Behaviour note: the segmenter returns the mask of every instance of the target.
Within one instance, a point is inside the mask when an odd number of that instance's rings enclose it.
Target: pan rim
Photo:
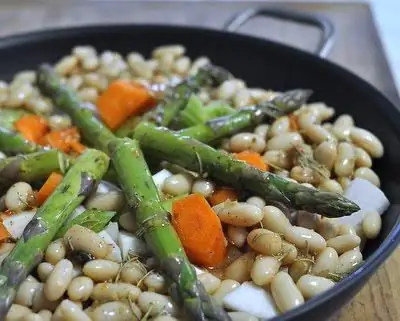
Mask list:
[[[267,44],[278,50],[288,51],[298,55],[301,59],[312,60],[324,68],[353,84],[358,90],[366,92],[376,105],[383,111],[387,122],[393,131],[400,137],[400,107],[382,93],[371,84],[349,70],[335,63],[321,58],[309,52],[270,40],[254,36],[241,34],[215,29],[203,27],[180,25],[160,24],[156,23],[148,24],[122,23],[112,23],[110,24],[84,24],[77,26],[67,26],[23,32],[5,36],[0,39],[0,51],[6,48],[27,43],[33,43],[38,41],[49,40],[55,37],[61,37],[73,34],[87,34],[98,33],[102,31],[111,31],[117,28],[126,29],[131,28],[140,29],[159,28],[168,29],[172,31],[184,30],[188,32],[202,32],[206,34],[220,35],[228,38],[232,37],[249,41],[263,45]],[[399,214],[389,235],[382,242],[376,250],[369,256],[364,265],[350,276],[339,282],[332,288],[320,296],[315,297],[299,307],[274,318],[269,321],[288,321],[321,305],[327,303],[342,292],[350,290],[351,287],[361,282],[366,283],[372,274],[376,272],[378,268],[394,251],[400,241],[400,216]],[[365,282],[360,281],[365,278]]]

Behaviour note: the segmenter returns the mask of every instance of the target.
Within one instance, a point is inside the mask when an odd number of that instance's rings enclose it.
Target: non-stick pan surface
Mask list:
[[[138,51],[147,56],[154,47],[165,44],[177,43],[185,45],[191,58],[203,55],[210,57],[211,61],[228,69],[236,76],[246,81],[249,87],[270,88],[276,90],[285,90],[302,87],[314,90],[312,100],[325,102],[336,109],[338,114],[348,113],[354,117],[356,124],[373,132],[381,139],[385,147],[385,154],[383,158],[376,161],[374,167],[382,182],[382,188],[390,200],[392,205],[384,215],[382,231],[378,239],[368,243],[365,253],[367,260],[365,265],[325,294],[311,300],[306,304],[274,320],[318,321],[325,320],[336,312],[358,292],[363,285],[395,248],[398,243],[400,234],[399,214],[400,188],[400,174],[399,170],[400,158],[400,114],[395,106],[370,85],[358,77],[338,66],[314,55],[286,46],[262,39],[226,32],[197,28],[160,25],[104,25],[96,26],[51,30],[20,35],[0,40],[0,78],[9,80],[18,70],[33,69],[40,63],[45,62],[53,63],[68,53],[74,46],[87,44],[95,46],[99,50],[112,50],[125,54],[131,51]]]

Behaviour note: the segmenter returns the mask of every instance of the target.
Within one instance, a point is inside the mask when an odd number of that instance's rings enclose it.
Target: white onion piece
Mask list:
[[[119,234],[118,240],[118,244],[121,250],[123,259],[125,260],[128,256],[129,255],[145,256],[148,254],[148,250],[146,244],[132,233],[121,231]]]
[[[106,257],[106,259],[108,259],[115,262],[120,263],[122,262],[121,250],[120,248],[114,241],[108,233],[104,230],[98,233],[98,235],[104,240],[107,245],[109,245],[110,249]]]
[[[3,220],[3,224],[9,233],[14,239],[18,239],[21,237],[26,226],[32,219],[36,212],[36,210],[31,210],[33,211],[24,211],[14,215],[8,217]]]

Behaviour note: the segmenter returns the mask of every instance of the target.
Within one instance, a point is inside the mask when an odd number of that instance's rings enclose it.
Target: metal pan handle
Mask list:
[[[236,15],[226,22],[223,28],[224,30],[233,32],[238,30],[245,23],[258,16],[273,17],[282,20],[289,21],[312,26],[317,27],[321,32],[320,40],[314,53],[320,57],[325,58],[329,53],[333,45],[334,41],[335,30],[334,26],[330,20],[324,16],[313,14],[305,13],[284,8],[275,8],[271,7],[269,8],[250,8]]]

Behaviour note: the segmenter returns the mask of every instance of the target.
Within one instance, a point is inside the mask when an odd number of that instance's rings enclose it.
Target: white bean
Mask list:
[[[271,283],[271,292],[277,306],[282,313],[297,307],[304,303],[304,299],[301,293],[296,286],[289,274],[285,272],[279,272],[274,278]]]
[[[74,279],[73,279],[68,288],[67,292],[70,299],[74,301],[85,301],[89,299],[94,287],[94,285],[93,280],[89,278],[84,276],[81,276]]]
[[[347,189],[351,182],[351,179],[348,177],[338,177],[337,180],[342,187],[344,191]]]
[[[121,270],[120,275],[122,281],[130,283],[135,285],[146,275],[147,271],[145,267],[141,264],[137,262],[129,262],[125,264]]]
[[[260,229],[255,229],[250,232],[247,237],[247,242],[249,246],[257,252],[266,255],[277,255],[282,249],[282,240],[279,234],[270,231],[266,229],[258,228]]]
[[[287,151],[291,149],[296,145],[303,143],[303,140],[300,134],[291,132],[287,133],[276,136],[270,139],[267,143],[267,149],[270,150],[282,150]]]
[[[203,273],[198,276],[198,279],[203,285],[208,294],[212,294],[216,292],[220,286],[221,284],[221,280],[212,274],[207,272],[205,273]]]
[[[351,271],[364,260],[362,254],[359,249],[355,249],[346,252],[339,256],[337,271],[336,272],[340,274],[352,272]]]
[[[202,195],[207,198],[207,197],[211,196],[214,191],[215,187],[213,183],[207,180],[203,179],[197,179],[194,183],[192,187],[192,193],[197,193]]]
[[[292,159],[288,154],[288,153],[282,150],[269,150],[265,152],[265,153],[262,157],[263,161],[273,167],[275,167],[283,169],[290,169],[292,165]]]
[[[256,257],[256,258],[251,270],[251,278],[253,282],[257,285],[261,286],[265,286],[269,284],[278,272],[281,264],[275,257],[269,256],[264,256],[260,255]]]
[[[63,75],[63,76],[71,73],[77,68],[78,64],[78,58],[74,56],[64,56],[55,66],[55,70],[59,75]]]
[[[327,242],[327,246],[334,248],[339,255],[345,252],[355,248],[360,245],[361,241],[360,237],[356,235],[348,234],[344,235],[340,235],[330,239]]]
[[[152,51],[152,56],[155,58],[159,58],[165,55],[166,54],[171,54],[174,58],[178,58],[184,54],[186,50],[184,46],[177,44],[172,44],[168,45],[163,45],[156,48]]]
[[[327,130],[322,127],[322,126],[314,124],[311,124],[304,129],[304,133],[313,143],[318,144],[319,144],[325,141],[333,140],[333,137],[331,133]]]
[[[251,98],[251,96],[248,90],[244,88],[238,90],[233,97],[233,103],[235,107],[240,107],[249,105]]]
[[[39,314],[33,313],[26,315],[20,320],[23,321],[43,321],[42,317]]]
[[[228,314],[232,321],[258,321],[258,318],[246,312],[228,312]]]
[[[313,111],[318,112],[319,116],[321,121],[324,121],[330,118],[334,115],[335,112],[333,108],[327,106],[325,103],[321,102],[316,102],[314,103],[308,104],[308,108]]]
[[[49,117],[49,126],[54,130],[60,130],[65,129],[71,127],[72,122],[71,121],[70,117],[66,115],[53,115]]]
[[[197,73],[198,69],[205,66],[206,65],[210,63],[210,62],[209,58],[202,56],[203,57],[199,57],[193,61],[192,65],[189,71],[189,74],[193,75],[193,74]]]
[[[84,227],[78,225],[74,225],[66,232],[64,236],[64,240],[65,244],[69,245],[73,250],[86,252],[92,255],[96,258],[105,258],[109,251],[109,248],[103,239],[91,230]]]
[[[51,301],[55,301],[61,298],[67,289],[69,285],[72,280],[72,274],[73,266],[70,260],[62,259],[55,265],[54,269],[47,279],[44,288],[44,292],[47,298]]]
[[[151,319],[151,321],[180,321],[176,318],[168,315],[161,315]]]
[[[48,310],[42,310],[37,313],[39,314],[42,319],[42,321],[51,321],[52,316],[52,312]]]
[[[88,316],[83,312],[81,307],[75,303],[69,300],[64,300],[60,305],[61,312],[66,321],[91,321],[91,318]]]
[[[168,290],[165,278],[160,274],[156,272],[151,272],[144,278],[143,283],[146,287],[148,291],[156,292],[159,293],[163,294],[167,292]]]
[[[36,282],[29,281],[27,278],[20,286],[18,289],[14,302],[21,305],[29,307],[33,305],[33,299],[36,292],[40,287],[40,283]]]
[[[369,181],[378,187],[380,187],[380,180],[377,174],[371,169],[367,167],[359,167],[361,168],[357,168],[354,173],[354,177],[356,177],[364,179]]]
[[[70,87],[74,90],[76,90],[80,89],[83,84],[83,79],[81,75],[72,75],[70,78],[66,79],[66,82],[69,87]]]
[[[315,230],[320,220],[320,216],[317,214],[311,213],[304,211],[298,211],[296,219],[297,222],[296,222],[298,226],[313,230]]]
[[[191,62],[190,58],[185,56],[183,57],[181,57],[176,60],[173,65],[172,70],[176,73],[183,76],[186,75],[189,70]]]
[[[240,283],[250,280],[251,269],[255,260],[255,256],[254,252],[247,252],[235,260],[229,265],[225,268],[224,273],[224,278],[234,280]]]
[[[357,235],[355,228],[351,225],[347,224],[340,224],[339,227],[338,233],[339,235],[343,235],[348,234]]]
[[[320,123],[320,120],[319,113],[314,111],[307,110],[307,111],[301,113],[298,117],[298,123],[301,130],[303,130],[309,126],[311,125]]]
[[[151,316],[158,316],[161,312],[175,316],[178,310],[174,303],[173,303],[169,297],[159,294],[151,292],[142,292],[139,296],[138,301],[138,305],[143,313],[147,313]]]
[[[277,136],[288,132],[290,131],[290,122],[288,117],[287,116],[283,116],[281,117],[280,117],[273,122],[270,129],[268,133],[268,136],[271,137]]]
[[[307,183],[314,184],[318,183],[319,179],[318,174],[317,176],[313,169],[307,167],[295,166],[291,169],[290,173],[290,177],[296,181],[300,183]]]
[[[366,167],[370,168],[372,165],[372,161],[371,157],[364,149],[359,147],[355,147],[355,153],[356,159],[355,163],[356,167]]]
[[[179,173],[181,174],[176,174],[166,178],[162,186],[162,188],[163,192],[171,195],[175,196],[188,193],[191,192],[193,179],[192,178],[189,174]]]
[[[298,252],[296,247],[292,244],[284,240],[282,240],[282,252],[281,261],[282,265],[289,265],[293,263],[296,259],[298,255]]]
[[[258,153],[260,153],[264,151],[266,145],[265,140],[264,140],[259,136],[255,134],[251,133],[247,133],[243,132],[245,133],[240,133],[233,136],[230,140],[230,150],[234,152],[240,152],[248,150],[254,151]]]
[[[296,284],[298,288],[302,294],[305,299],[310,299],[315,296],[316,296],[324,292],[335,285],[336,284],[332,281],[326,278],[318,276],[308,275],[303,275],[297,282]]]
[[[86,58],[82,60],[82,67],[87,71],[92,71],[96,70],[99,66],[100,62],[97,56],[95,55],[84,57]]]
[[[158,57],[158,63],[159,61],[158,67],[157,69],[162,72],[165,73],[169,73],[172,69],[174,62],[174,55],[170,53],[166,53]]]
[[[299,248],[306,249],[306,248],[313,252],[320,252],[326,248],[326,241],[321,235],[316,232],[312,230],[297,226],[288,226],[285,231],[284,235],[286,240],[291,243],[295,244]]]
[[[32,310],[33,312],[37,312],[44,309],[52,311],[55,311],[60,302],[60,300],[52,301],[49,300],[46,295],[44,291],[44,288],[45,284],[41,283],[40,283],[38,288],[34,295],[32,305]]]
[[[343,114],[339,116],[334,123],[334,126],[344,126],[353,127],[354,125],[354,120],[352,116],[347,114]]]
[[[341,142],[338,146],[338,153],[337,158],[334,165],[334,170],[337,176],[341,177],[342,176],[351,176],[353,173],[354,168],[355,164],[355,156],[354,147],[350,144],[346,142]]]
[[[280,234],[284,234],[285,231],[288,226],[290,226],[290,223],[288,219],[284,213],[278,208],[274,206],[265,206],[262,210],[263,217],[261,222],[263,227],[273,232]]]
[[[353,143],[359,147],[363,148],[366,151],[373,157],[378,158],[382,157],[384,153],[384,148],[382,144],[378,138],[373,134],[367,130],[359,128],[352,128],[350,134],[350,138]]]
[[[227,203],[225,202],[216,212],[221,221],[224,223],[234,225],[232,226],[247,227],[252,226],[258,223],[262,220],[263,216],[261,209],[254,205],[238,202],[231,202]]]
[[[120,226],[129,232],[134,233],[136,233],[137,229],[136,223],[134,217],[134,216],[131,212],[127,212],[122,214],[121,215],[118,222],[119,222]]]
[[[97,260],[93,260],[86,263],[83,268],[83,273],[90,278],[96,282],[104,282],[114,278],[118,273],[120,266],[118,263],[111,261],[99,259]]]
[[[29,70],[25,70],[25,71],[18,72],[14,77],[13,82],[19,82],[34,83],[36,80],[36,73],[33,71]]]
[[[0,255],[3,254],[7,254],[9,253],[14,249],[15,245],[14,243],[2,243],[0,246]]]
[[[313,265],[313,264],[310,260],[301,258],[296,260],[295,260],[290,266],[288,270],[289,275],[290,275],[294,282],[298,282],[296,281],[302,276],[309,273]]]
[[[362,224],[363,233],[367,239],[374,239],[379,235],[381,228],[382,224],[382,220],[380,215],[376,211],[372,211],[367,213],[366,213],[363,221]]]
[[[235,289],[240,286],[240,283],[234,280],[226,279],[224,281],[223,279],[218,289],[214,292],[212,296],[215,301],[219,304],[222,305],[222,304],[224,297]]]
[[[72,49],[72,51],[73,55],[80,59],[83,59],[89,56],[97,55],[96,49],[94,47],[90,46],[77,46]]]
[[[93,312],[89,314],[93,321],[131,321],[135,317],[136,319],[140,319],[140,316],[134,316],[131,307],[128,303],[120,302],[114,301],[116,302],[109,302],[101,305],[95,308]]]
[[[27,108],[28,109],[40,114],[49,114],[53,111],[53,107],[52,103],[48,99],[33,97],[31,97],[25,104]]]
[[[87,87],[80,89],[77,94],[78,94],[78,97],[84,101],[94,103],[96,103],[98,96],[98,92],[96,88],[90,87]]]
[[[244,227],[238,227],[230,225],[229,225],[226,232],[226,236],[229,242],[236,246],[236,247],[240,248],[245,244],[248,233],[247,229]]]
[[[45,260],[53,265],[57,264],[58,262],[66,257],[66,254],[67,250],[65,245],[63,241],[63,239],[58,239],[50,243],[45,252]]]
[[[119,283],[100,283],[95,285],[93,291],[91,295],[91,299],[95,301],[120,301],[126,299],[131,299],[132,301],[136,301],[142,291],[137,287],[131,284],[127,283],[117,282]]]
[[[339,141],[347,141],[349,140],[350,132],[352,127],[351,126],[347,126],[341,125],[339,126],[333,126],[332,128],[332,132]]]
[[[224,100],[228,100],[232,98],[237,90],[241,89],[243,87],[237,79],[232,79],[224,81],[218,88],[216,94],[218,99]]]
[[[147,80],[151,79],[153,76],[154,70],[155,68],[149,62],[143,61],[137,61],[135,62],[130,64],[130,67],[132,71],[135,75],[144,79]]]
[[[37,273],[39,278],[42,282],[46,282],[47,279],[54,269],[54,265],[50,264],[52,263],[45,262],[43,262],[39,264],[37,268]]]
[[[85,75],[83,79],[86,86],[96,88],[99,92],[103,91],[107,88],[108,84],[108,81],[106,77],[100,74],[96,73],[89,73]]]
[[[27,183],[23,182],[18,182],[14,184],[8,189],[8,190],[5,197],[5,203],[6,207],[10,210],[17,211],[21,211],[27,208],[30,195],[33,193],[32,187]]]
[[[249,197],[246,201],[246,203],[251,204],[257,206],[257,207],[262,209],[266,204],[266,203],[261,197],[255,196],[251,196],[253,197]]]
[[[313,267],[312,266],[311,274],[318,276],[325,277],[329,276],[329,274],[335,273],[338,265],[338,255],[335,249],[328,247],[327,247],[318,255],[315,263]]]
[[[342,186],[336,181],[332,179],[324,180],[324,181],[318,185],[318,189],[322,191],[332,192],[342,194],[344,193]]]
[[[325,166],[328,170],[332,169],[336,159],[337,155],[337,149],[336,142],[331,140],[329,141],[325,141],[319,144],[314,151],[314,157],[317,162]]]
[[[254,130],[254,134],[259,135],[262,139],[266,140],[270,127],[270,125],[266,124],[260,124],[262,125],[258,125]]]
[[[95,193],[88,198],[85,203],[85,207],[88,209],[96,209],[104,211],[119,211],[125,204],[125,198],[123,193],[119,191],[110,191],[107,193]]]
[[[31,310],[28,308],[24,306],[17,304],[12,304],[6,316],[5,321],[20,321],[27,315],[31,314]]]

